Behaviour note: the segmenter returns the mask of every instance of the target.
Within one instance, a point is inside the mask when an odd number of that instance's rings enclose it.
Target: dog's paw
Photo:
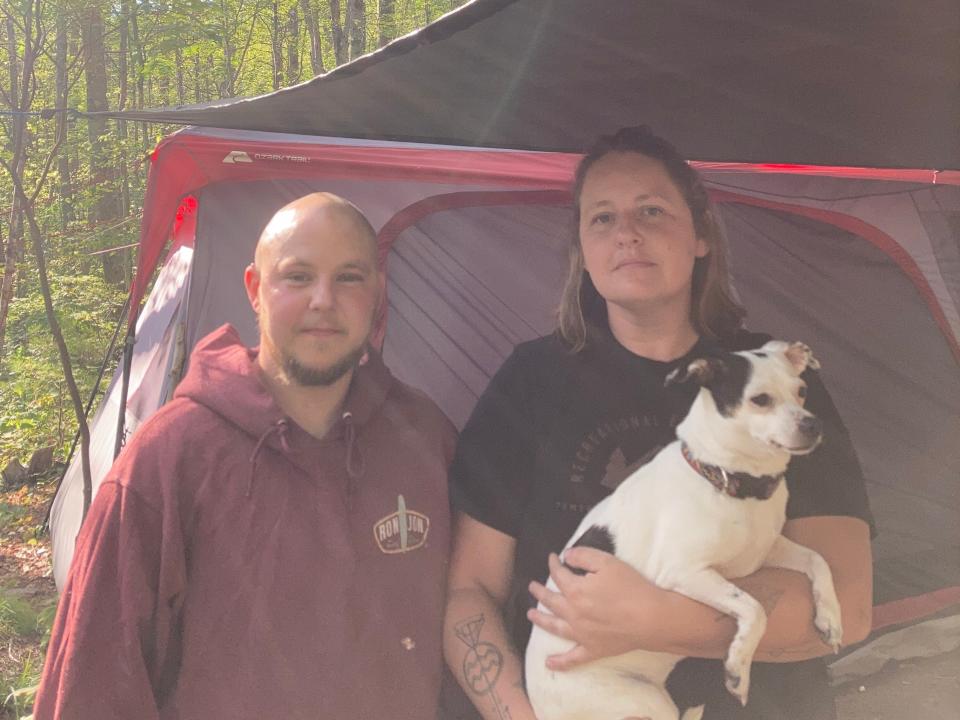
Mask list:
[[[740,701],[741,705],[745,706],[748,698],[750,678],[748,668],[747,671],[733,670],[725,668],[725,685],[727,690]]]
[[[839,651],[843,634],[842,629],[840,605],[835,596],[824,597],[815,595],[816,611],[814,622],[815,626],[823,642],[832,648],[835,653]]]
[[[815,621],[815,625],[822,640],[825,644],[832,648],[833,652],[836,653],[840,651],[842,636],[842,628],[839,621],[835,622],[823,618],[819,613]]]

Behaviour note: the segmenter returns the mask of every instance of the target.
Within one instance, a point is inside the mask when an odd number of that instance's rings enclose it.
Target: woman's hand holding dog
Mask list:
[[[550,574],[559,591],[554,591],[537,582],[530,582],[529,591],[549,612],[533,609],[528,611],[528,619],[551,634],[576,642],[576,646],[567,652],[547,658],[547,666],[552,670],[565,671],[596,659],[622,654],[642,647],[650,649],[651,642],[656,640],[660,604],[668,592],[657,587],[626,563],[610,554],[593,548],[577,547],[565,551],[564,559],[567,565],[586,571],[586,575],[578,575],[565,566],[554,553],[549,556]]]

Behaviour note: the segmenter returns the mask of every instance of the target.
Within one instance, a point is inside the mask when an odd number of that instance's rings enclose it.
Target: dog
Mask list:
[[[806,344],[770,341],[760,349],[697,359],[667,375],[666,384],[693,382],[701,386],[689,412],[676,429],[676,438],[588,513],[566,547],[588,544],[612,552],[660,587],[679,592],[733,617],[738,627],[724,661],[726,688],[745,705],[748,698],[751,662],[767,623],[762,605],[727,579],[749,575],[764,565],[804,572],[811,582],[815,608],[814,624],[825,642],[837,651],[842,637],[840,610],[829,567],[820,555],[781,536],[788,494],[784,475],[791,456],[811,453],[821,441],[821,422],[803,407],[806,387],[800,375],[807,368],[820,368]],[[620,720],[639,717],[654,720],[678,720],[678,710],[664,685],[680,656],[641,650],[598,660],[567,672],[549,671],[545,664],[547,656],[569,650],[574,644],[534,626],[525,654],[527,692],[538,720]],[[687,709],[681,720],[700,720],[704,706]]]

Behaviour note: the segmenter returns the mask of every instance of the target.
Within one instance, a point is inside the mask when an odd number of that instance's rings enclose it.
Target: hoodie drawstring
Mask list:
[[[346,467],[348,479],[347,492],[348,506],[352,507],[352,502],[355,491],[355,482],[363,473],[365,465],[363,456],[356,441],[356,429],[351,412],[345,411],[342,416],[346,448]]]
[[[253,451],[249,460],[250,466],[250,472],[246,494],[246,498],[251,498],[255,479],[256,463],[260,452],[267,439],[273,434],[278,433],[283,451],[289,453],[290,449],[287,440],[287,433],[289,425],[288,420],[284,418],[279,420],[268,428],[260,437]]]

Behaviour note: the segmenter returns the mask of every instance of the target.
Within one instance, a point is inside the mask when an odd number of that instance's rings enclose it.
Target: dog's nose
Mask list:
[[[800,432],[804,435],[810,437],[818,437],[822,431],[822,422],[816,417],[811,415],[801,418],[798,425]]]

